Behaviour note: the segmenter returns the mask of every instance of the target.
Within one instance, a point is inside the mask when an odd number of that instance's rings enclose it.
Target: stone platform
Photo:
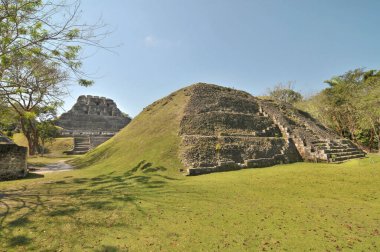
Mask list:
[[[181,150],[181,160],[188,169],[188,175],[195,175],[220,171],[272,166],[272,165],[302,161],[323,162],[341,162],[348,159],[365,157],[365,153],[349,140],[344,139],[329,129],[325,127],[305,112],[296,109],[290,105],[269,100],[264,100],[253,96],[246,92],[214,85],[200,83],[189,87],[186,91],[189,98],[180,126],[180,135],[182,139]]]

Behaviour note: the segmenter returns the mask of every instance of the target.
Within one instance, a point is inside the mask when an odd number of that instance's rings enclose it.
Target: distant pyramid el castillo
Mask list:
[[[131,118],[120,111],[114,101],[108,98],[88,95],[82,95],[78,97],[77,101],[70,110],[62,114],[57,121],[56,124],[61,127],[61,135],[74,137],[74,148],[66,154],[83,154],[103,143],[109,139],[130,122]]]
[[[99,159],[104,154],[104,159],[118,157],[131,164],[143,160],[159,167],[164,166],[172,170],[185,170],[189,176],[213,172],[272,166],[272,165],[302,161],[321,162],[339,162],[350,159],[364,157],[365,153],[349,140],[342,138],[306,113],[294,108],[289,104],[281,103],[271,100],[257,98],[246,92],[210,84],[198,83],[182,89],[152,104],[146,108],[125,128],[111,140],[89,154],[84,160]]]

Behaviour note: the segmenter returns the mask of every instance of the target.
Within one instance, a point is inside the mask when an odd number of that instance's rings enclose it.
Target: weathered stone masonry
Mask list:
[[[21,178],[27,176],[27,161],[26,163],[27,155],[27,148],[19,146],[4,137],[0,136],[0,180],[5,180]]]
[[[189,100],[180,127],[180,134],[182,138],[181,151],[181,159],[186,167],[189,175],[195,175],[220,171],[235,170],[246,168],[265,167],[285,163],[291,163],[305,160],[319,162],[337,162],[353,158],[364,157],[365,153],[348,140],[343,139],[303,112],[298,110],[287,104],[283,104],[257,98],[245,92],[219,86],[200,83],[192,86],[186,90]]]
[[[70,111],[62,114],[57,123],[57,125],[63,128],[62,133],[63,136],[74,136],[74,149],[68,154],[83,154],[94,148],[109,139],[130,122],[131,118],[123,114],[117,107],[116,103],[111,99],[95,96],[85,96],[83,95],[78,98],[76,103]]]

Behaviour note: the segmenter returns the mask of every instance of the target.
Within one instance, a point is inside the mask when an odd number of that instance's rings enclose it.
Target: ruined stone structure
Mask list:
[[[290,105],[257,98],[245,92],[208,84],[196,84],[186,90],[189,99],[180,128],[180,134],[182,139],[181,156],[182,161],[188,169],[188,175],[195,175],[219,171],[234,170],[245,168],[263,167],[300,161],[329,162],[340,162],[348,159],[364,157],[365,153],[350,141],[342,138],[322,125],[306,113],[296,109]]]
[[[74,150],[68,153],[72,154],[82,154],[106,141],[110,138],[117,132],[128,124],[131,120],[131,118],[121,112],[117,107],[116,103],[111,99],[95,96],[87,96],[81,95],[78,99],[75,105],[67,112],[62,114],[57,123],[57,125],[63,128],[61,134],[64,136],[74,136]]]
[[[27,155],[27,148],[19,146],[14,143],[9,139],[5,137],[0,134],[0,181],[3,180],[15,179],[25,177],[27,174],[27,161],[26,163]]]

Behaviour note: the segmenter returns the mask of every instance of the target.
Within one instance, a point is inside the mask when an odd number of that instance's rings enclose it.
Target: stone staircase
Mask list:
[[[346,160],[357,158],[363,158],[367,154],[361,150],[356,147],[350,142],[346,140],[342,140],[338,141],[319,140],[314,142],[315,150],[319,156],[326,160],[333,163],[342,162]]]
[[[91,148],[90,139],[88,136],[81,136],[79,137],[75,137],[74,140],[74,147],[72,151],[67,152],[67,154],[74,155],[79,155],[87,153]]]
[[[273,113],[275,104],[270,102],[266,102],[260,107],[260,111],[264,116],[271,117],[274,122],[275,122],[285,138],[293,141],[298,151],[304,160],[308,161],[336,163],[342,162],[346,160],[365,157],[366,153],[363,151],[350,141],[342,138],[328,130],[322,127],[318,124],[294,110],[292,114],[287,114],[282,110],[285,113]],[[277,106],[276,109],[281,111],[280,107]],[[289,109],[286,110],[289,113]]]
[[[81,155],[86,153],[92,149],[96,148],[96,147],[110,139],[114,135],[91,136],[93,135],[83,135],[81,136],[75,136],[74,139],[74,146],[72,150],[66,152],[66,154],[71,155]]]

